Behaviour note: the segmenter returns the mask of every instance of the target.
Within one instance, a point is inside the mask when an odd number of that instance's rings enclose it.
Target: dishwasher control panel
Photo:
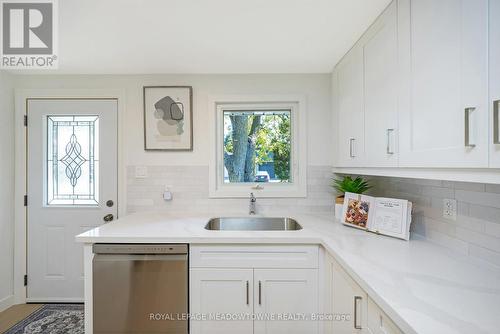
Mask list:
[[[188,254],[188,244],[93,244],[93,253],[98,254]]]

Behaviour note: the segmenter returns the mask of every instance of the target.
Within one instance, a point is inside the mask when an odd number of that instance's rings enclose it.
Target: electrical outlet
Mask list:
[[[148,171],[147,166],[136,166],[135,169],[135,178],[147,178],[148,176]]]
[[[443,199],[443,217],[447,219],[454,220],[456,220],[457,216],[457,201],[454,199]]]

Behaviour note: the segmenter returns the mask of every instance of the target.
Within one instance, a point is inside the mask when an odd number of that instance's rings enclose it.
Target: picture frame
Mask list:
[[[193,99],[192,86],[143,86],[144,147],[145,151],[193,151],[193,110],[192,103]]]

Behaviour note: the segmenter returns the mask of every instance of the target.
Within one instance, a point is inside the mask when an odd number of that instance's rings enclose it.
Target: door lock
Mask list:
[[[115,203],[111,200],[107,200],[109,201],[106,201],[106,206],[108,207],[112,207],[114,204]]]
[[[113,221],[114,217],[113,214],[108,214],[104,216],[103,219],[105,222],[109,222]]]

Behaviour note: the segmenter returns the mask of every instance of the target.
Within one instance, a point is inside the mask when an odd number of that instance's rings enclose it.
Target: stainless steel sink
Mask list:
[[[222,217],[218,218],[211,218],[204,228],[210,230],[219,230],[242,231],[288,231],[301,230],[302,226],[298,222],[291,218],[281,217],[277,217],[273,218],[269,217]]]

